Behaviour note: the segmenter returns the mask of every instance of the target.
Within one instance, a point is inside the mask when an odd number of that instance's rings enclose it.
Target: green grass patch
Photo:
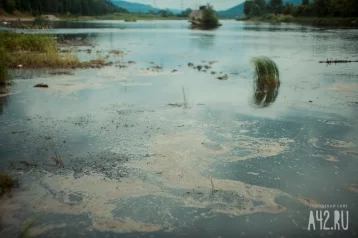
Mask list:
[[[54,38],[48,35],[26,34],[20,34],[9,32],[0,32],[0,45],[10,52],[19,51],[43,52],[47,52],[47,51],[56,49],[56,42]]]
[[[13,68],[20,66],[24,68],[58,68],[79,67],[81,64],[77,57],[70,53],[62,54],[58,51],[57,42],[53,37],[49,35],[27,34],[21,34],[9,32],[0,32],[0,46],[1,44],[0,54],[7,56],[6,64],[2,63],[0,59],[0,68],[5,68],[5,71],[0,69],[1,72],[7,72],[6,67]]]

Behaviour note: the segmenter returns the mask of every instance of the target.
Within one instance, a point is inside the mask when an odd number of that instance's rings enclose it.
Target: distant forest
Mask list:
[[[61,14],[84,15],[91,16],[96,15],[100,15],[117,12],[128,12],[126,9],[115,6],[110,1],[106,0],[0,0],[0,9],[2,9],[8,13],[12,13],[15,11],[25,12],[29,13],[33,15],[48,14]]]
[[[299,6],[295,6],[290,3],[283,4],[283,0],[270,0],[267,2],[264,0],[246,0],[244,7],[244,13],[248,16],[259,16],[265,14],[265,13],[288,14],[298,17],[358,17],[358,0],[302,0],[302,4]]]

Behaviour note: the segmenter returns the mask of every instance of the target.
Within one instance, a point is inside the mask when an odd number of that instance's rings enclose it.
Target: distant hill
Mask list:
[[[241,17],[245,15],[244,12],[244,2],[241,3],[229,9],[222,11],[217,11],[216,13],[218,17],[226,18],[230,18]],[[283,0],[283,3],[291,3],[294,5],[301,5],[302,1],[303,0]],[[266,2],[269,2],[269,0],[266,0]]]
[[[150,11],[158,12],[160,9],[152,7],[153,6],[139,3],[128,2],[126,1],[117,0],[112,0],[112,3],[116,6],[127,9],[129,12],[138,13],[146,13]]]
[[[158,11],[162,9],[156,8],[150,5],[132,2],[125,1],[119,0],[112,0],[112,3],[116,6],[127,9],[129,12],[136,13],[147,13],[150,11],[158,12]],[[168,9],[175,14],[177,14],[181,13],[181,10],[175,9]]]
[[[244,3],[242,3],[240,4],[235,6],[229,9],[222,11],[217,11],[216,13],[218,17],[228,18],[232,18],[244,16]]]

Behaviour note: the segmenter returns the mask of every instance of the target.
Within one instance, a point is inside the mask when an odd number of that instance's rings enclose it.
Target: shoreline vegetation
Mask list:
[[[51,14],[60,20],[82,21],[101,20],[121,20],[128,22],[159,20],[185,20],[189,19],[194,28],[203,28],[208,29],[217,27],[221,25],[218,20],[228,19],[226,18],[218,18],[211,5],[201,6],[200,10],[193,10],[188,8],[180,13],[175,14],[168,9],[164,9],[157,11],[150,11],[146,13],[129,13],[127,9],[116,6],[107,0],[74,0],[69,4],[65,4],[67,0],[59,0],[51,4],[44,4],[48,0],[41,2],[33,2],[26,0],[5,0],[0,3],[0,25],[5,26],[14,24],[16,28],[21,28],[23,24],[15,24],[17,22],[34,22],[40,18],[45,14]],[[343,27],[358,28],[358,2],[354,0],[302,0],[301,5],[294,5],[290,3],[283,3],[283,0],[246,0],[244,4],[244,17],[236,18],[237,21],[267,22],[270,23],[289,23],[333,27]],[[202,22],[198,22],[197,16],[194,20],[191,16],[193,12],[197,12],[202,20]]]
[[[331,27],[339,27],[358,28],[358,17],[296,17],[292,15],[279,14],[277,15],[268,13],[260,16],[248,16],[234,19],[237,21],[259,22],[274,23],[292,23],[306,25],[322,26]],[[115,13],[111,14],[97,16],[76,16],[72,15],[68,16],[56,16],[60,19],[58,20],[81,21],[108,20],[119,20],[127,22],[145,21],[162,20],[187,20],[187,17],[172,16],[168,17],[164,17],[156,15],[149,14],[135,13]],[[21,22],[27,24],[35,21],[37,18],[27,15],[20,16],[10,15],[0,16],[0,26],[2,22],[7,22],[3,26],[15,24],[14,27],[18,27],[17,23]],[[220,20],[229,20],[231,19],[223,18],[225,19],[217,18]],[[221,24],[217,25],[220,26]]]
[[[277,23],[281,22],[292,23],[305,24],[321,26],[344,27],[349,27],[358,28],[358,2],[354,0],[302,0],[301,5],[296,6],[290,3],[283,4],[283,0],[271,0],[267,2],[264,0],[246,0],[244,4],[244,12],[246,17],[241,18],[236,20],[243,21],[264,22]]]
[[[140,20],[150,21],[153,20],[186,20],[187,18],[188,17],[177,16],[175,15],[164,17],[160,15],[151,14],[137,13],[114,13],[112,14],[103,15],[97,16],[60,16],[59,18],[62,20],[76,20],[80,21],[101,20],[121,20],[129,22],[133,21],[134,22]]]
[[[56,39],[52,35],[32,34],[26,34],[1,31],[0,34],[0,86],[5,87],[10,84],[9,69],[69,69],[92,68],[103,68],[101,67],[112,65],[114,62],[107,62],[102,56],[88,61],[80,61],[71,47],[71,45],[68,46],[58,43]],[[122,54],[119,51],[115,54]]]
[[[297,24],[308,25],[328,27],[339,27],[358,28],[358,17],[354,18],[331,17],[295,17],[291,15],[283,15],[265,14],[267,15],[252,17],[247,17],[235,19],[238,21],[260,22],[273,23],[293,23]]]
[[[156,10],[151,10],[146,13],[130,13],[127,9],[117,6],[108,0],[58,0],[54,1],[50,0],[35,1],[23,0],[4,0],[0,2],[0,21],[33,21],[37,18],[43,16],[54,16],[62,20],[123,20],[129,22],[133,22],[137,20],[182,20],[187,18],[192,10],[189,8],[177,14],[174,13],[168,9]]]

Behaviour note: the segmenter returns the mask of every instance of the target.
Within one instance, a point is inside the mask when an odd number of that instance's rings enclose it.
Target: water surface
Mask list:
[[[154,237],[315,237],[319,236],[352,237],[357,235],[357,189],[353,185],[358,183],[357,95],[358,91],[358,73],[356,64],[325,65],[317,63],[328,58],[356,59],[358,30],[325,29],[289,24],[264,24],[224,21],[221,28],[211,31],[192,30],[186,21],[159,21],[128,23],[120,21],[93,21],[89,22],[58,22],[53,30],[15,30],[27,33],[53,33],[62,41],[83,41],[95,46],[80,46],[81,50],[92,49],[91,54],[84,51],[78,53],[83,60],[109,55],[109,60],[122,62],[135,61],[126,68],[111,67],[73,71],[73,75],[50,75],[46,73],[11,72],[15,78],[9,95],[0,97],[0,135],[1,167],[12,171],[21,178],[19,188],[1,202],[3,237],[12,237],[18,234],[30,220],[37,219],[31,233],[40,237],[131,237],[135,236]],[[261,108],[254,104],[254,78],[251,57],[266,55],[276,62],[280,71],[281,85],[272,103]],[[309,212],[315,204],[345,204],[349,213],[349,231],[307,231]],[[211,67],[205,72],[188,67],[188,63]],[[56,168],[54,157],[61,157],[65,168]],[[32,88],[37,83],[49,84],[49,89]],[[109,54],[113,49],[125,52],[124,56]],[[27,168],[21,161],[37,164],[37,168]],[[159,71],[151,69],[156,65],[163,67]],[[226,73],[228,80],[217,80]]]

